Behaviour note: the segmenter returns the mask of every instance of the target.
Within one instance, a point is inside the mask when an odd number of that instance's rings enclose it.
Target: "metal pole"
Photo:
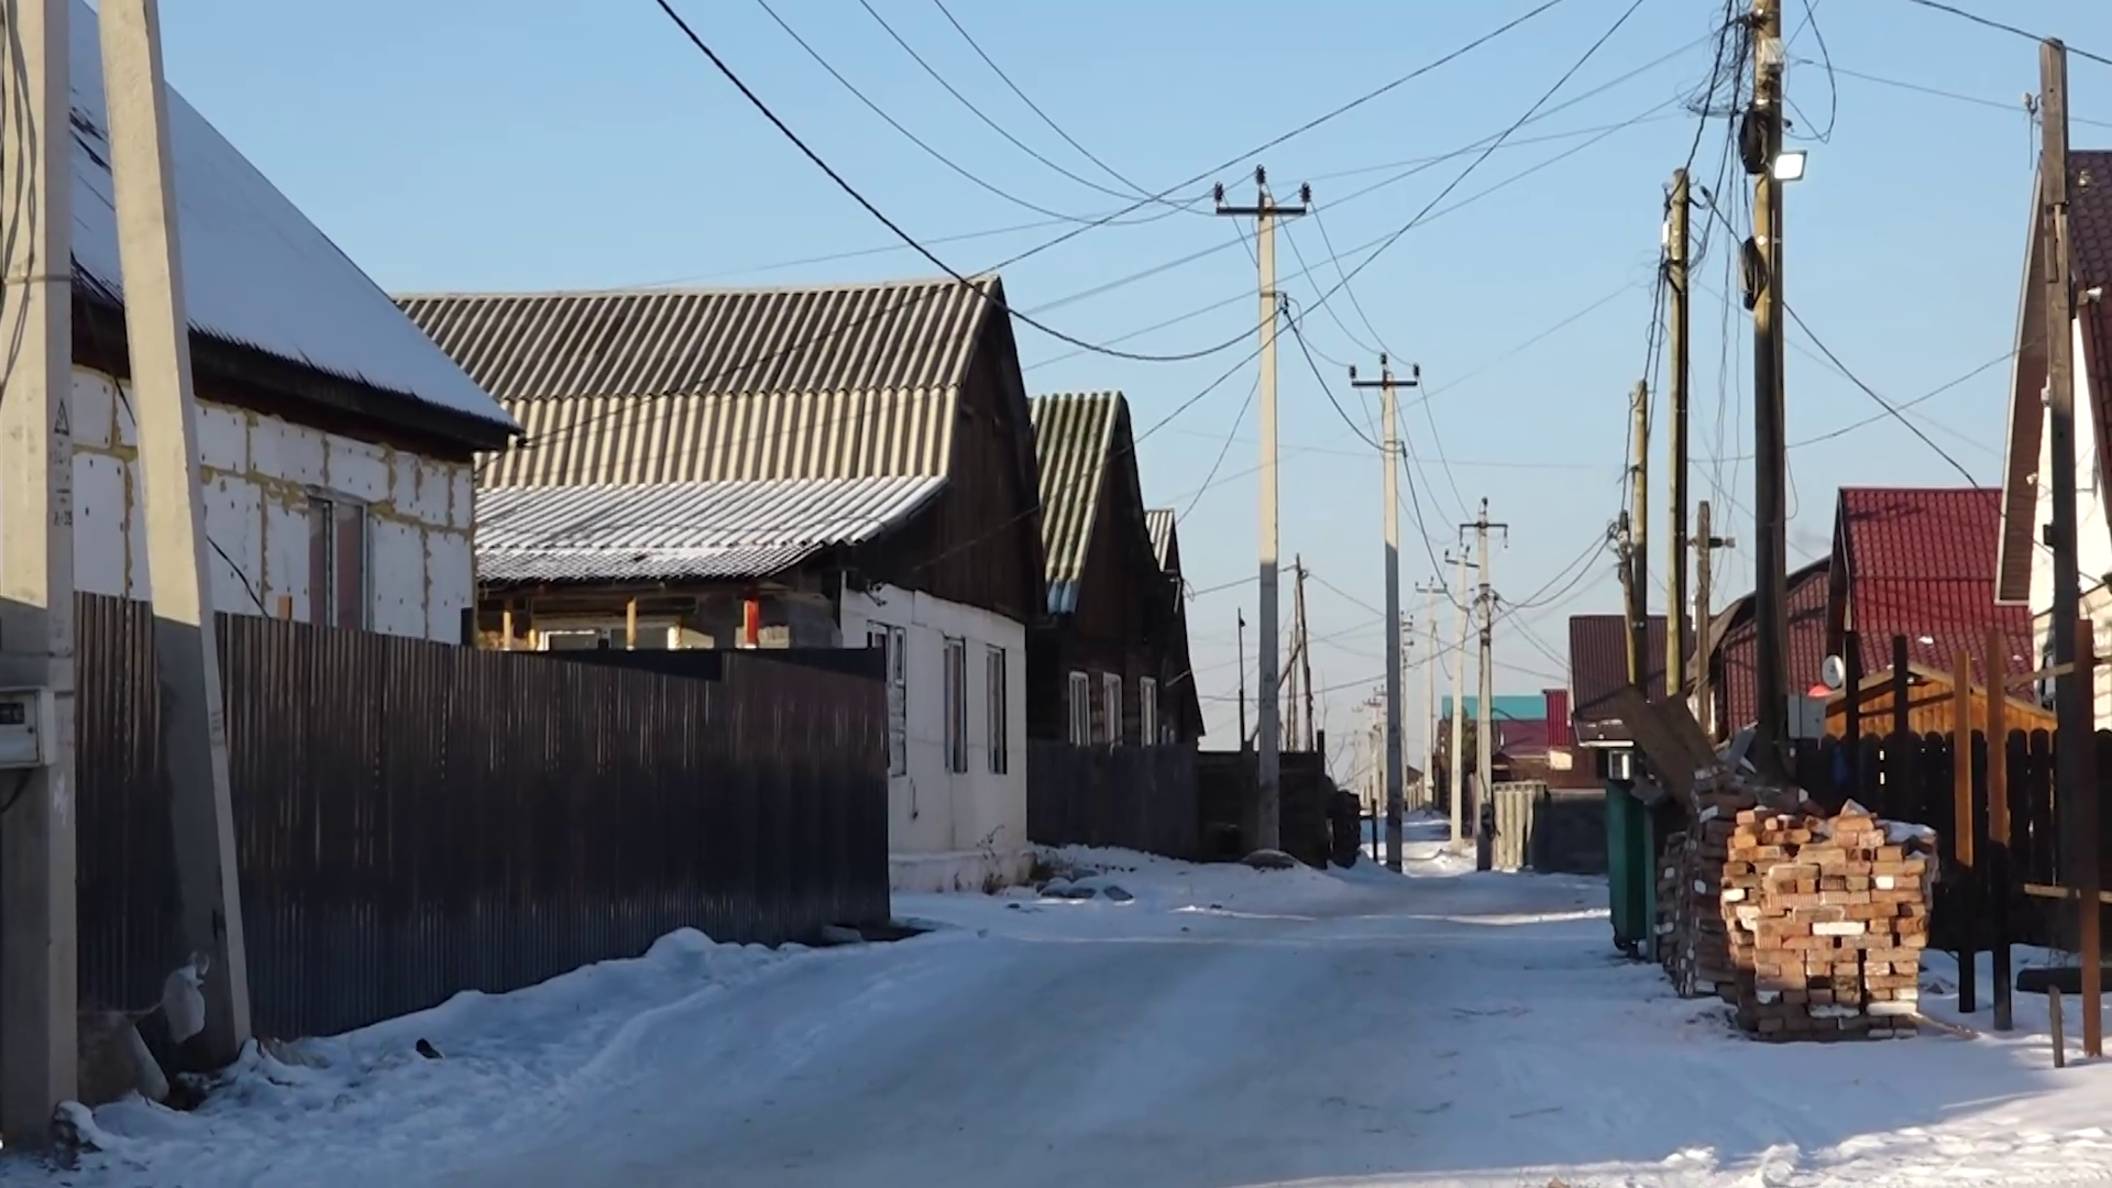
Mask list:
[[[1697,506],[1694,620],[1695,639],[1693,681],[1695,711],[1710,738],[1717,738],[1717,726],[1710,671],[1713,651],[1712,578],[1712,553],[1717,543],[1711,535],[1711,509],[1709,501],[1701,500]]]
[[[10,779],[12,806],[0,810],[0,1132],[9,1144],[37,1150],[50,1142],[53,1108],[77,1095],[77,996],[72,457],[68,402],[71,387],[70,244],[72,190],[68,28],[71,0],[8,0],[0,9],[12,51],[0,82],[0,99],[19,132],[0,159],[0,189],[16,198],[8,234],[0,239],[5,264],[0,316],[14,344],[11,362],[0,378],[0,598],[0,681],[50,690],[48,762]]]
[[[1243,610],[1236,610],[1236,639],[1238,675],[1238,749],[1242,751],[1246,749],[1248,737],[1246,707],[1247,703],[1244,664],[1244,630],[1245,626]]]
[[[1756,676],[1758,727],[1751,756],[1763,774],[1781,776],[1786,768],[1787,659],[1784,398],[1783,367],[1782,188],[1772,170],[1783,139],[1783,94],[1781,0],[1755,0],[1755,95],[1750,116],[1760,130],[1762,153],[1754,184],[1755,235],[1763,260],[1754,312],[1755,454]]]
[[[1647,594],[1648,549],[1649,397],[1646,383],[1639,380],[1634,389],[1631,416],[1633,462],[1632,466],[1629,553],[1630,577],[1629,581],[1631,681],[1638,690],[1646,690],[1648,685]]]
[[[1259,388],[1260,408],[1259,583],[1258,734],[1256,834],[1257,848],[1274,849],[1280,846],[1280,814],[1279,617],[1278,466],[1276,367],[1275,343],[1280,299],[1276,290],[1274,235],[1276,217],[1304,214],[1310,193],[1302,190],[1300,205],[1277,205],[1268,194],[1265,170],[1256,167],[1257,202],[1253,207],[1225,207],[1220,187],[1217,196],[1218,214],[1255,218],[1259,295]]]
[[[1398,435],[1396,383],[1386,355],[1380,355],[1381,376],[1377,382],[1357,380],[1354,367],[1350,371],[1352,388],[1378,387],[1381,395],[1384,545],[1383,549],[1384,609],[1387,621],[1396,627],[1388,636],[1386,653],[1387,677],[1385,692],[1385,772],[1387,864],[1393,870],[1402,869],[1403,743],[1402,735],[1403,657],[1399,578],[1398,469],[1402,462]]]
[[[1309,623],[1306,614],[1305,581],[1307,572],[1299,555],[1294,560],[1296,578],[1295,591],[1295,618],[1296,652],[1298,659],[1298,677],[1303,704],[1304,750],[1315,752],[1319,750],[1316,739],[1317,722],[1314,709],[1314,695],[1311,676]]]
[[[1685,168],[1675,172],[1671,183],[1667,256],[1667,288],[1669,293],[1671,366],[1668,514],[1668,574],[1665,685],[1669,698],[1674,699],[1688,687],[1689,625],[1687,601],[1688,545],[1687,517],[1689,449],[1689,181]]]
[[[162,65],[156,0],[103,0],[100,24],[120,258],[125,277],[125,315],[145,498],[156,651],[162,694],[161,734],[171,797],[170,810],[183,941],[188,950],[209,955],[202,1055],[212,1065],[231,1063],[250,1038],[250,1002],[230,795],[215,620],[207,577],[207,541],[200,493],[195,400],[182,283],[183,270],[168,163],[167,95]]]
[[[1425,587],[1429,648],[1428,658],[1424,663],[1426,671],[1426,750],[1423,780],[1423,805],[1426,809],[1434,807],[1438,717],[1437,678],[1441,662],[1440,639],[1436,610],[1436,598],[1440,588],[1434,580]]]

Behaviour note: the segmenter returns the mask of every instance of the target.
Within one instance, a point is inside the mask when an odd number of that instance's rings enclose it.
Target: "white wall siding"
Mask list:
[[[206,553],[213,601],[220,611],[276,614],[284,597],[297,620],[311,619],[309,508],[311,491],[350,498],[368,506],[369,623],[376,631],[454,641],[460,636],[460,611],[475,599],[471,538],[473,495],[470,466],[359,441],[205,399],[199,404],[198,443],[206,527],[213,545]],[[75,582],[80,590],[139,599],[151,598],[136,427],[130,415],[128,388],[106,374],[76,367],[70,401],[75,448]]]
[[[2073,351],[2075,374],[2074,429],[2077,456],[2076,481],[2078,567],[2085,587],[2084,610],[2092,619],[2100,657],[2112,646],[2112,600],[2102,590],[2090,591],[2094,576],[2112,572],[2112,522],[2107,521],[2103,488],[2107,480],[2104,470],[2112,461],[2098,457],[2095,401],[2090,397],[2097,377],[2091,376],[2082,338],[2083,325],[2077,321]],[[2054,572],[2051,549],[2032,545],[2030,604],[2034,613],[2034,639],[2039,654],[2033,658],[2035,668],[2047,652]],[[2050,423],[2040,435],[2034,541],[2041,540],[2052,517],[2051,467],[2052,459]],[[2101,663],[2095,676],[2095,720],[2100,727],[2112,722],[2112,668]]]
[[[840,628],[846,646],[862,646],[873,623],[904,628],[907,634],[907,775],[890,778],[889,843],[892,877],[899,890],[979,890],[989,881],[1007,885],[1024,878],[1026,863],[1026,687],[1025,630],[1020,623],[996,614],[913,591],[883,586],[868,593],[844,592]],[[945,648],[948,637],[966,640],[967,772],[949,772],[946,753]],[[1006,651],[1007,772],[991,773],[985,648],[996,646]]]

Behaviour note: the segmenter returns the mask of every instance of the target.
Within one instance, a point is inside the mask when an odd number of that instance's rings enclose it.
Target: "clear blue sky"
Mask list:
[[[343,6],[221,0],[163,10],[172,82],[381,284],[396,290],[603,287],[648,283],[767,284],[930,275],[937,270],[905,249],[775,268],[789,260],[894,244],[755,113],[647,0],[582,3],[385,0]],[[1341,294],[1306,325],[1314,349],[1371,371],[1374,337],[1421,365],[1436,397],[1402,419],[1423,477],[1421,508],[1439,550],[1480,496],[1513,527],[1495,581],[1516,602],[1568,567],[1616,512],[1629,391],[1642,368],[1664,180],[1685,159],[1696,125],[1676,104],[1405,235],[1353,282],[1365,321]],[[2030,134],[2018,97],[2037,86],[2033,44],[1896,0],[1814,0],[1836,66],[1983,98],[1998,110],[1840,76],[1836,125],[1788,196],[1788,300],[1852,368],[1894,401],[1916,397],[2009,349],[2029,218]],[[1171,185],[1468,41],[1532,6],[1527,3],[1011,3],[947,0],[955,16],[1066,132],[1150,189]],[[1357,171],[1459,149],[1514,121],[1627,5],[1619,0],[1568,0],[1515,32],[1263,155],[1280,195],[1311,178],[1322,216],[1293,224],[1278,253],[1287,274],[1305,257],[1333,283],[1321,230],[1345,255],[1406,222],[1473,158],[1459,157],[1352,200],[1352,192],[1399,170]],[[1316,674],[1337,740],[1352,732],[1382,668],[1379,462],[1333,412],[1288,338],[1280,358],[1284,548],[1308,562]],[[1125,344],[1168,353],[1220,342],[1252,323],[1254,270],[1229,221],[1184,213],[1134,226],[1093,230],[1004,273],[1013,303],[1082,338],[1107,339],[1216,301],[1225,305]],[[934,238],[1042,220],[944,169],[857,103],[750,0],[689,0],[679,5],[707,40],[823,155],[914,234]],[[855,0],[774,0],[781,15],[895,118],[989,184],[1059,213],[1096,216],[1125,204],[1062,177],[1005,142],[926,76]],[[1521,140],[1622,123],[1693,91],[1709,71],[1716,0],[1647,0],[1553,101],[1558,103],[1677,49],[1670,60],[1519,132]],[[1720,386],[1724,240],[1698,268],[1694,355],[1696,487],[1748,539],[1751,494],[1748,324],[1732,307],[1728,387]],[[1792,556],[1824,553],[1839,484],[1963,482],[1935,453],[1890,419],[1792,452]],[[1019,336],[1029,391],[1122,388],[1143,427],[1165,416],[1249,349],[1175,365],[1082,356],[1025,326]],[[1074,172],[1120,190],[1016,101],[928,0],[873,0],[899,34],[1000,125]],[[1250,414],[1180,532],[1191,582],[1203,588],[1253,573],[1255,424]],[[1254,381],[1251,364],[1144,443],[1138,455],[1149,501],[1187,508]],[[1499,692],[1561,684],[1568,613],[1617,609],[1610,559],[1599,557],[1574,597],[1498,632]],[[1997,483],[2006,367],[1996,366],[1909,414],[1979,480]],[[1212,724],[1232,721],[1234,609],[1255,617],[1252,582],[1191,604],[1197,676]],[[1794,348],[1789,358],[1789,434],[1797,442],[1877,412],[1861,392]],[[2112,56],[2112,8],[2098,0],[1964,0],[1968,7]],[[2075,144],[2111,143],[2112,86],[2112,68],[2074,59]],[[1498,150],[1447,201],[1463,199],[1585,142],[1576,135]],[[976,270],[1062,230],[1046,227],[939,245],[955,268]],[[1808,131],[1822,131],[1830,109],[1826,71],[1798,62],[1788,80]],[[1432,570],[1407,516],[1404,589]],[[1750,588],[1750,554],[1736,553],[1718,580],[1727,597]],[[1213,246],[1216,252],[1105,292],[1066,298]],[[1713,178],[1722,121],[1714,121],[1696,170]],[[1252,161],[1213,174],[1245,200]],[[1521,352],[1513,348],[1611,294],[1611,299]],[[1805,31],[1791,53],[1816,59],[1819,39]],[[1302,277],[1281,287],[1309,303],[1317,290]],[[1410,684],[1412,723],[1422,706],[1420,670]]]

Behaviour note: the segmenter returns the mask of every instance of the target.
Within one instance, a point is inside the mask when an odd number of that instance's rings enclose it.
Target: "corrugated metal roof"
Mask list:
[[[168,88],[168,133],[186,312],[193,333],[511,430],[513,421],[396,309],[387,296],[194,108]],[[124,286],[119,257],[97,15],[77,0],[70,7],[72,256],[76,285],[90,295],[121,306]]]
[[[1172,508],[1145,509],[1146,523],[1155,557],[1161,569],[1170,571],[1176,532],[1176,513]]]
[[[1996,604],[1995,591],[2001,493],[1994,488],[1842,488],[1837,509],[1835,563],[1844,566],[1848,582],[1845,624],[1858,631],[1866,673],[1890,669],[1892,636],[1907,637],[1910,663],[1949,670],[1959,648],[1980,656],[1989,627],[2003,628],[2016,658],[2029,666],[2035,655],[2028,607]]]
[[[1569,621],[1569,645],[1573,720],[1589,722],[1602,721],[1610,715],[1603,702],[1629,683],[1627,663],[1627,631],[1624,616],[1617,614],[1572,615]],[[1664,615],[1651,615],[1647,623],[1646,686],[1651,702],[1663,701],[1667,621]]]
[[[1791,693],[1802,693],[1819,680],[1827,646],[1830,561],[1823,558],[1787,575],[1788,687]],[[1718,614],[1720,635],[1717,650],[1728,732],[1733,733],[1757,721],[1757,692],[1754,659],[1757,642],[1752,615],[1752,595],[1748,595]]]
[[[457,362],[519,418],[528,435],[490,468],[487,486],[508,485],[941,475],[948,472],[955,402],[991,305],[984,293],[1002,299],[1001,281],[991,275],[974,290],[948,279],[821,287],[415,296],[399,298],[404,310]]]
[[[942,476],[503,488],[479,492],[476,534],[477,577],[486,583],[628,581],[758,577],[778,573],[827,548],[865,543],[897,526],[933,498],[947,481]]]
[[[1036,439],[1049,612],[1064,615],[1074,610],[1110,463],[1134,482],[1135,468],[1127,401],[1120,392],[1041,395],[1031,400],[1031,416]]]

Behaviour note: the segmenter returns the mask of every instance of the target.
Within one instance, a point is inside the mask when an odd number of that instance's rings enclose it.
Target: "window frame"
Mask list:
[[[1158,680],[1154,677],[1147,676],[1139,678],[1140,744],[1147,746],[1161,745],[1158,697]]]
[[[1123,700],[1124,695],[1123,678],[1120,673],[1104,672],[1100,674],[1100,690],[1106,729],[1105,744],[1111,747],[1123,745],[1124,737]]]
[[[367,503],[324,490],[312,489],[308,493],[309,577],[309,622],[318,626],[355,630],[371,629],[372,573],[370,518]],[[359,566],[354,590],[343,589],[342,567],[346,557],[345,525],[357,525],[357,540],[352,544]],[[346,601],[349,594],[353,612],[347,622]]]
[[[891,778],[908,775],[907,725],[906,630],[875,620],[867,624],[867,647],[872,647],[877,642],[883,653],[883,684],[887,700],[887,730],[888,772]]]
[[[992,774],[1003,775],[1009,773],[1009,660],[1006,650],[999,645],[985,645],[985,687],[987,746],[987,769]]]
[[[1092,692],[1088,674],[1081,670],[1071,670],[1067,677],[1067,707],[1069,719],[1069,741],[1076,746],[1086,746],[1091,744],[1091,726]]]
[[[957,636],[943,636],[943,649],[945,700],[945,753],[948,772],[964,775],[968,769],[967,656],[966,638]]]

